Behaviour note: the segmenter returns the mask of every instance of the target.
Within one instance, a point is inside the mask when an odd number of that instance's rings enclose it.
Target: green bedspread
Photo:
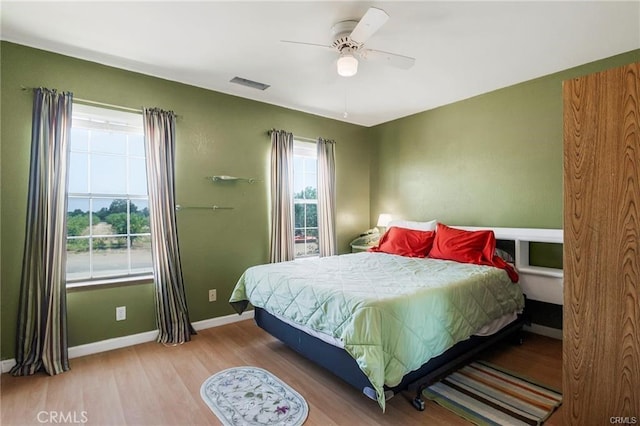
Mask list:
[[[429,359],[442,353],[456,343],[473,335],[479,328],[495,319],[523,308],[524,299],[520,286],[511,282],[505,271],[498,268],[431,259],[417,259],[381,253],[359,253],[255,266],[247,269],[238,282],[229,300],[239,313],[250,303],[267,311],[334,337],[342,342],[346,351],[354,358],[377,392],[379,404],[384,411],[385,403],[383,385],[396,386],[404,375],[418,368]]]

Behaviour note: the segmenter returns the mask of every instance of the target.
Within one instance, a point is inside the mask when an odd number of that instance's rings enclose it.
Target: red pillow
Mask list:
[[[438,222],[435,239],[432,248],[429,253],[429,257],[439,259],[452,260],[465,263],[483,264],[483,262],[491,261],[495,251],[495,239],[493,231],[489,230],[485,231],[468,231],[452,228]]]
[[[424,258],[431,249],[435,236],[435,231],[422,231],[396,227],[391,227],[382,237],[377,247],[367,250],[373,252],[381,252],[409,257],[417,257]]]
[[[494,266],[505,270],[508,274],[512,282],[517,282],[519,278],[517,273],[513,267],[505,262],[501,257],[495,255],[495,247],[496,243],[494,234],[492,230],[480,231],[469,231],[452,228],[442,224],[438,223],[435,237],[431,251],[429,253],[429,257],[439,259],[452,260],[465,263]]]

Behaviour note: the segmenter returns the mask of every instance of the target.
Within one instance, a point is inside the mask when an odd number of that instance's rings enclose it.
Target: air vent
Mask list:
[[[270,87],[270,85],[254,81],[239,77],[238,78],[237,76],[230,80],[230,82],[260,90],[264,90]]]

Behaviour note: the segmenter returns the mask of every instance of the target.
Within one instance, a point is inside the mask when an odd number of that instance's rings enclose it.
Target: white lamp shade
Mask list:
[[[353,76],[357,73],[358,65],[358,60],[350,53],[345,53],[340,56],[337,62],[337,71],[340,76],[347,77]]]
[[[375,226],[382,227],[387,227],[390,221],[391,223],[392,218],[391,214],[380,214],[378,220],[377,225]]]

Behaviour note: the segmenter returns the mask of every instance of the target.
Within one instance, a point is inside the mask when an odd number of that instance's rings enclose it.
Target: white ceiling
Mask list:
[[[1,4],[1,38],[6,40],[213,90],[366,126],[371,126],[613,55],[640,48],[640,1],[500,2],[365,1],[303,2],[244,1],[166,2],[16,2],[3,0]],[[351,78],[339,77],[335,70],[336,54],[319,49],[283,43],[279,40],[294,40],[323,44],[332,43],[330,28],[338,21],[360,18],[370,6],[382,8],[391,18],[365,45],[369,48],[392,52],[417,58],[415,66],[409,70],[396,69],[383,64],[361,61],[358,74]],[[235,75],[271,85],[264,92],[229,83]]]

